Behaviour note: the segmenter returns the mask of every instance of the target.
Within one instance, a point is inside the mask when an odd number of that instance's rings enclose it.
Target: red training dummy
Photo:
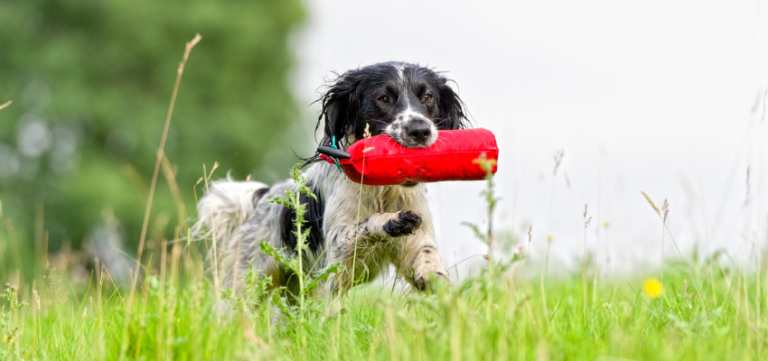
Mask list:
[[[321,159],[334,163],[329,154],[337,158],[344,173],[354,182],[369,185],[396,185],[455,180],[486,180],[487,173],[476,160],[484,154],[487,160],[493,160],[492,173],[497,171],[498,148],[493,133],[484,129],[466,129],[464,130],[447,130],[439,131],[438,138],[434,144],[427,148],[405,148],[386,135],[379,135],[357,141],[347,148],[346,152],[326,147],[320,147]]]

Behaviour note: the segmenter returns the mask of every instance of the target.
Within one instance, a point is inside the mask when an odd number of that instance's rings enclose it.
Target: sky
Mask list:
[[[540,264],[549,247],[551,261],[564,270],[575,268],[585,249],[595,253],[597,262],[605,273],[657,266],[661,260],[690,255],[695,246],[705,255],[722,248],[739,264],[751,264],[750,257],[765,250],[768,234],[768,124],[763,115],[768,86],[768,1],[644,1],[640,2],[582,1],[491,2],[487,1],[322,1],[308,1],[308,25],[292,40],[299,66],[291,78],[298,102],[305,106],[306,125],[311,128],[319,111],[312,103],[331,71],[343,71],[383,61],[406,61],[433,67],[455,81],[476,125],[494,131],[500,148],[499,169],[494,181],[501,200],[494,221],[496,231],[511,233],[533,264]],[[486,223],[486,212],[479,194],[486,185],[482,182],[449,182],[429,184],[429,195],[440,249],[446,267],[457,265],[461,277],[478,270],[488,249],[461,222]],[[640,191],[645,191],[660,208],[666,198],[670,203],[667,231]],[[554,155],[562,149],[563,158],[556,174]],[[585,203],[592,221],[585,230],[583,213]],[[529,226],[533,230],[530,244],[526,238]]]

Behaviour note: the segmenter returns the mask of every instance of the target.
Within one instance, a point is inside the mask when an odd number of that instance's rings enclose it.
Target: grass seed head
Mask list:
[[[661,216],[661,213],[659,209],[652,200],[646,193],[641,191],[642,195],[646,198],[647,202],[649,203],[657,214],[657,215]]]
[[[35,290],[33,290],[33,294],[37,307],[38,311],[39,310],[41,309],[41,305],[40,298],[37,291]]]
[[[564,154],[564,150],[561,149],[561,150],[556,151],[556,152],[554,156],[555,165],[553,171],[553,175],[556,175],[558,169],[562,161]]]
[[[529,226],[528,237],[528,243],[531,243],[532,239],[532,226],[533,225]],[[551,238],[551,235],[550,236]]]
[[[583,214],[584,220],[585,220],[584,227],[587,228],[590,224],[592,217],[587,218],[588,212],[588,206],[586,203],[585,206]]]

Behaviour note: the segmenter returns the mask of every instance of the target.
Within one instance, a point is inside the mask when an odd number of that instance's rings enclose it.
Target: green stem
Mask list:
[[[297,250],[299,258],[298,267],[299,267],[299,271],[300,295],[300,314],[301,324],[304,325],[304,284],[303,261],[303,250],[305,241],[303,232],[301,228],[303,221],[303,213],[300,209],[300,190],[297,190],[295,197],[297,211]],[[299,214],[300,211],[302,214]]]

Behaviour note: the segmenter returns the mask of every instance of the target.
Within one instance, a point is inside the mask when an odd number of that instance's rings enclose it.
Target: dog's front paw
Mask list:
[[[396,213],[394,218],[384,224],[383,228],[386,233],[393,237],[397,237],[405,235],[411,234],[421,226],[422,222],[422,218],[416,213],[410,210],[403,210]]]
[[[413,283],[415,287],[421,291],[432,290],[433,282],[437,279],[441,279],[445,281],[448,281],[447,271],[443,269],[438,269],[430,269],[430,271],[422,273],[421,275],[415,275]]]

